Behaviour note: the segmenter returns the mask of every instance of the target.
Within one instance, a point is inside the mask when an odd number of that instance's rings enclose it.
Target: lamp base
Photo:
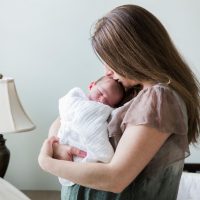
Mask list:
[[[5,174],[9,163],[10,157],[10,152],[8,148],[6,147],[5,142],[6,140],[4,139],[2,134],[0,134],[0,177],[2,177],[3,178]]]

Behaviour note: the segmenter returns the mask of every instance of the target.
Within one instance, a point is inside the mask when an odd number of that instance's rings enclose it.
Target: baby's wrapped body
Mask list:
[[[94,101],[89,100],[83,91],[79,88],[73,88],[63,97],[59,101],[59,109],[61,124],[58,134],[61,144],[67,144],[71,146],[74,146],[82,150],[87,152],[87,156],[84,158],[74,157],[74,162],[109,162],[114,154],[114,151],[109,141],[107,127],[108,123],[107,121],[113,109],[113,108],[107,105]],[[59,178],[60,183],[66,186],[70,186],[74,184],[70,181],[62,178]]]

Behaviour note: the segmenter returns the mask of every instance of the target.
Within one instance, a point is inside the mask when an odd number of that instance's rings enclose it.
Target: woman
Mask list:
[[[57,141],[57,137],[51,137],[44,142],[39,157],[39,164],[46,171],[53,174],[70,180],[78,184],[68,188],[62,187],[62,199],[78,199],[82,200],[86,199],[111,200],[119,199],[150,200],[175,200],[184,163],[184,158],[189,155],[188,144],[197,142],[200,121],[199,112],[200,108],[199,95],[200,88],[199,83],[187,65],[180,56],[171,41],[165,29],[156,17],[143,8],[133,5],[125,5],[116,8],[109,13],[97,22],[94,33],[92,37],[92,45],[96,53],[105,65],[106,75],[122,83],[128,92],[138,85],[142,88],[137,95],[115,110],[108,127],[110,139],[116,149],[113,157],[110,163],[76,163],[70,161],[73,155],[83,156],[83,152],[73,147],[67,147],[67,153],[66,160],[53,159],[53,146]],[[60,127],[57,119],[50,130],[51,134],[56,134],[56,127]]]

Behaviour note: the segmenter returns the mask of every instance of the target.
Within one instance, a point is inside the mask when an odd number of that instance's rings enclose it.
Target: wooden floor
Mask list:
[[[60,200],[60,191],[38,191],[32,190],[34,191],[28,190],[23,190],[22,192],[28,196],[31,200]]]

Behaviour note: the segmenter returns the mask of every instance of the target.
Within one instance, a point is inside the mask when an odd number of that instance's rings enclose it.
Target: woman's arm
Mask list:
[[[139,125],[141,126],[137,126],[129,125],[126,129],[121,138],[118,145],[115,153],[110,163],[81,163],[59,160],[53,159],[51,158],[52,154],[51,153],[52,143],[54,139],[45,141],[41,150],[39,158],[39,162],[41,167],[46,171],[57,176],[65,178],[71,181],[84,186],[102,190],[109,191],[117,193],[122,191],[123,189],[127,187],[130,182],[134,180],[137,176],[150,161],[169,136],[171,134],[162,133],[155,129],[150,127]]]

